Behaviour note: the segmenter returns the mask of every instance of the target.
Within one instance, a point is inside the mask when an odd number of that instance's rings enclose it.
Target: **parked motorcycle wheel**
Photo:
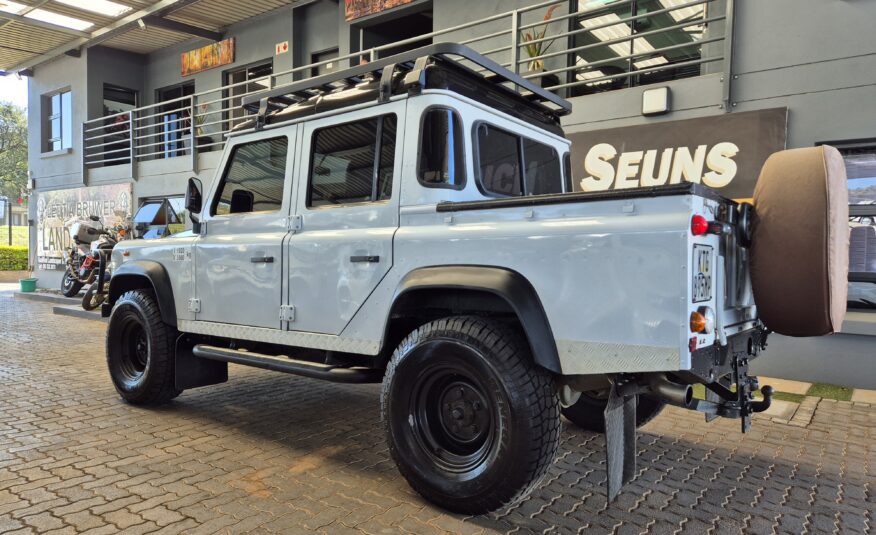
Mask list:
[[[68,267],[65,271],[61,285],[62,294],[66,297],[73,297],[77,295],[81,289],[83,285],[75,276]]]
[[[83,310],[90,311],[96,309],[106,300],[106,296],[101,294],[97,294],[97,284],[92,284],[83,297],[82,304]]]

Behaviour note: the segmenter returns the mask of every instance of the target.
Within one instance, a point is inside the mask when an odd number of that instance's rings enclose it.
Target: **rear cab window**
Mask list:
[[[357,121],[324,127],[314,131],[311,147],[311,164],[308,183],[307,207],[341,206],[356,203],[384,201],[391,197],[396,140],[397,119],[394,113]]]
[[[486,196],[518,196],[560,193],[564,191],[562,166],[559,154],[553,146],[513,133],[485,122],[475,124],[473,140],[476,158],[475,169],[478,186]]]

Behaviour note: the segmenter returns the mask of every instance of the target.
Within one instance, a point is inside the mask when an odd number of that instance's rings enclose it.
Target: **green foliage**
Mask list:
[[[815,383],[808,390],[807,395],[812,396],[843,401],[850,401],[854,389],[851,388],[835,385],[820,383]]]
[[[22,271],[28,269],[28,248],[16,246],[0,246],[0,271]]]
[[[27,179],[27,120],[24,110],[11,104],[0,102],[0,196],[9,196],[14,203],[19,196],[24,196]]]
[[[12,240],[11,245],[16,246],[21,246],[28,247],[28,226],[12,226]],[[7,225],[2,221],[0,221],[0,245],[4,246],[9,245],[9,230]]]

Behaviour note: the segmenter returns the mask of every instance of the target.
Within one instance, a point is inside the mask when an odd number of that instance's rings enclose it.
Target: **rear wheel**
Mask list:
[[[429,500],[451,511],[467,514],[480,514],[506,506],[525,496],[542,479],[555,456],[559,443],[559,403],[550,374],[533,363],[527,343],[502,324],[477,318],[453,317],[428,323],[406,337],[395,352],[388,368],[381,395],[382,419],[391,454],[402,474],[416,491]]]
[[[177,396],[182,391],[175,389],[174,348],[177,330],[163,322],[152,292],[147,290],[133,290],[122,295],[115,305],[109,320],[106,341],[107,363],[114,386],[123,399],[133,404],[160,404]]]
[[[62,279],[61,288],[62,294],[67,297],[73,297],[77,295],[81,289],[83,285],[74,275],[69,267],[65,271]]]
[[[607,393],[589,392],[584,392],[576,403],[562,409],[562,415],[579,427],[586,430],[599,433],[605,433],[605,424],[604,413],[607,403]],[[641,427],[653,419],[663,410],[665,403],[650,396],[642,395],[637,397],[636,416],[636,428]]]

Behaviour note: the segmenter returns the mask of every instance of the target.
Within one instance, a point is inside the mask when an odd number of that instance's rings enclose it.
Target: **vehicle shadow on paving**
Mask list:
[[[737,428],[738,422],[714,423],[699,431],[686,411],[669,410],[639,432],[638,476],[611,505],[605,502],[605,444],[603,436],[579,430],[564,420],[561,449],[544,482],[525,500],[500,513],[464,519],[485,529],[507,531],[516,528],[541,531],[551,526],[588,527],[595,531],[610,531],[621,522],[642,528],[705,522],[706,527],[719,517],[722,528],[731,531],[752,530],[751,518],[759,517],[770,525],[780,513],[786,513],[799,526],[809,511],[827,513],[810,504],[818,459],[808,464],[796,454],[798,444],[789,444],[791,459],[781,459],[784,434],[765,440],[763,432],[756,432],[743,439]],[[379,385],[340,385],[297,377],[247,371],[231,366],[229,383],[188,391],[168,406],[156,410],[220,426],[220,433],[256,454],[263,445],[281,446],[275,458],[288,459],[288,472],[267,477],[265,483],[280,496],[294,499],[296,482],[305,482],[327,494],[353,491],[367,502],[371,495],[376,503],[405,502],[429,509],[429,513],[463,520],[460,515],[449,515],[417,496],[397,472],[386,447],[379,415]],[[820,464],[819,485],[827,484],[827,503],[835,503],[841,472],[832,473]]]

